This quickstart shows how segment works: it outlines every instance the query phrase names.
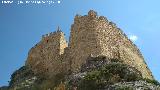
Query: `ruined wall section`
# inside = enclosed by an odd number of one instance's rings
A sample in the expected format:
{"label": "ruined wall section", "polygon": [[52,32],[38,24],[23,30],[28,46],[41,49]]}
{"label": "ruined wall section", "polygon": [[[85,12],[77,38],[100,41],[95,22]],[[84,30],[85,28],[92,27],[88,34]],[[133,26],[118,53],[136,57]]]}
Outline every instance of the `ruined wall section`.
{"label": "ruined wall section", "polygon": [[64,49],[65,47],[66,49],[67,45],[66,41],[64,37],[64,33],[60,31],[58,31],[45,35],[42,36],[42,40],[32,48],[31,49],[28,55],[27,62],[26,60],[26,65],[27,65],[32,68],[32,69],[35,73],[39,75],[43,75],[44,74],[48,76],[52,76],[57,73],[61,71],[62,66],[61,63],[62,65],[62,60],[60,55],[64,53]]}
{"label": "ruined wall section", "polygon": [[136,68],[138,70],[142,73],[143,78],[146,78],[153,79],[152,73],[151,72],[142,58],[138,57],[136,53],[132,52],[130,48],[125,47],[125,46],[122,45],[119,47],[120,51],[119,49],[120,53],[119,51],[120,55],[120,59],[123,60],[124,63]]}
{"label": "ruined wall section", "polygon": [[98,22],[99,24],[97,28],[99,28],[97,32],[98,32],[98,39],[100,43],[100,46],[102,50],[102,55],[104,55],[110,58],[112,58],[120,60],[124,62],[124,63],[136,68],[137,69],[142,72],[142,74],[144,78],[148,78],[153,79],[153,77],[149,69],[146,64],[142,55],[140,51],[134,43],[129,39],[128,38],[119,28],[117,28],[116,24],[112,23],[114,22],[109,22],[105,17],[101,16],[100,16],[98,20],[100,22]]}
{"label": "ruined wall section", "polygon": [[101,49],[101,55],[107,56],[109,58],[119,59],[119,53],[118,44],[117,42],[119,41],[120,35],[117,35],[117,33],[120,33],[114,29],[115,27],[116,26],[112,25],[112,23],[107,20],[106,17],[102,16],[99,16],[97,22],[98,20],[97,33],[97,38],[100,43],[99,44],[99,45]]}
{"label": "ruined wall section", "polygon": [[124,61],[123,62],[133,67],[134,67],[141,72],[143,77],[145,78],[154,79],[154,78],[144,59],[144,58],[140,51],[134,43],[129,39],[128,38],[120,29],[117,30],[120,30],[122,35],[121,34],[121,39],[119,40],[122,40],[120,44],[119,42],[119,51],[120,59]]}
{"label": "ruined wall section", "polygon": [[[102,49],[102,54],[106,54],[108,51],[113,54],[109,55],[110,58],[119,58],[119,54],[115,52],[118,52],[119,52],[119,48],[118,48],[121,44],[131,49],[132,52],[137,53],[138,56],[143,59],[143,57],[141,53],[135,44],[129,39],[128,38],[124,32],[123,34],[123,31],[121,29],[117,28],[116,24],[112,23],[114,22],[109,22],[106,17],[102,16],[101,15],[98,19],[98,25],[97,29],[98,28],[97,32],[98,36],[98,40],[100,41],[100,45]],[[113,51],[114,51],[114,52],[110,52]]]}
{"label": "ruined wall section", "polygon": [[140,71],[141,71],[144,78],[148,78],[152,79],[153,78],[151,73],[147,66],[141,53],[135,44],[132,43],[128,38],[114,23],[110,22],[103,16],[98,17],[96,12],[95,12],[91,10],[88,14],[89,15],[81,16],[77,15],[74,20],[74,23],[71,28],[71,33],[69,47],[70,53],[71,67],[73,71],[75,71],[79,69],[82,64],[83,63],[84,63],[88,56],[93,55],[91,56],[96,56],[103,55],[109,58],[116,59],[123,61],[124,63],[134,67]]}
{"label": "ruined wall section", "polygon": [[77,15],[74,20],[74,24],[71,27],[69,46],[67,48],[67,43],[64,36],[64,33],[59,30],[56,32],[48,34],[42,37],[42,40],[35,46],[30,50],[26,63],[26,65],[30,66],[36,74],[42,75],[45,74],[45,75],[52,76],[60,72],[65,71],[71,70],[71,71],[75,72],[80,70],[82,64],[86,62],[86,61],[89,56],[96,57],[102,55],[106,56],[108,58],[120,60],[126,64],[130,65],[130,66],[134,67],[141,72],[144,78],[148,78],[153,79],[152,73],[150,71],[147,66],[141,53],[135,44],[133,44],[131,40],[129,40],[127,36],[113,23],[108,21],[105,16],[98,16],[97,13],[92,10],[88,12],[88,15],[83,16]]}
{"label": "ruined wall section", "polygon": [[117,28],[116,24],[112,23],[114,22],[109,22],[105,17],[101,16],[100,16],[98,20],[100,22],[98,22],[99,24],[97,28],[99,28],[97,32],[98,32],[98,39],[100,43],[100,46],[102,50],[102,55],[104,55],[110,58],[112,58],[120,60],[124,62],[124,63],[136,68],[138,70],[141,72],[142,72],[142,76],[145,78],[148,78],[153,79],[152,73],[150,71],[146,64],[142,55],[140,51],[134,43],[129,39],[128,38],[119,28]]}
{"label": "ruined wall section", "polygon": [[90,54],[92,54],[94,56],[100,55],[101,53],[101,48],[99,46],[99,41],[97,39],[97,28],[96,28],[98,24],[97,21],[97,15],[94,13],[89,13],[88,17],[87,15],[85,16],[81,16],[77,15],[74,20],[74,23],[71,28],[70,41],[69,46],[70,54],[71,64],[72,62],[71,67],[73,71],[78,71],[80,68],[83,62],[84,64],[85,62],[85,61]]}

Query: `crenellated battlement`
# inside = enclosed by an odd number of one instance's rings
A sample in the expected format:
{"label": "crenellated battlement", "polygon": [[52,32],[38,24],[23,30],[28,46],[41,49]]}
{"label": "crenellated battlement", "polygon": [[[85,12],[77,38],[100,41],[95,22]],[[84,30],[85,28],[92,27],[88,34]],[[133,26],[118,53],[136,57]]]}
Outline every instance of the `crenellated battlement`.
{"label": "crenellated battlement", "polygon": [[42,40],[45,40],[50,38],[54,39],[52,38],[55,37],[53,38],[58,37],[62,34],[64,33],[60,30],[59,26],[56,31],[43,35],[42,36]]}
{"label": "crenellated battlement", "polygon": [[91,9],[88,13],[88,17],[91,19],[96,19],[98,16],[97,12],[96,12],[92,10]]}

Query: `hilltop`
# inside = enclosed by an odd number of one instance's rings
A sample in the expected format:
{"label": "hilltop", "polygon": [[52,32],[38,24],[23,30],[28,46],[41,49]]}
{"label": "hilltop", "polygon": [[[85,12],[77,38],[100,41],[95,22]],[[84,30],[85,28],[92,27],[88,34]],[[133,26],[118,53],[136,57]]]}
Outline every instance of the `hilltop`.
{"label": "hilltop", "polygon": [[108,21],[106,17],[102,16],[98,16],[97,12],[90,10],[87,15],[82,16],[77,14],[74,19],[74,23],[71,26],[71,31],[69,40],[68,44],[65,38],[65,34],[61,30],[59,27],[56,31],[42,36],[42,40],[30,49],[25,65],[16,71],[12,74],[10,83],[8,88],[12,90],[73,90],[147,90],[160,90],[159,82],[155,80],[144,59],[142,54],[135,44],[129,39],[125,33],[112,22]]}

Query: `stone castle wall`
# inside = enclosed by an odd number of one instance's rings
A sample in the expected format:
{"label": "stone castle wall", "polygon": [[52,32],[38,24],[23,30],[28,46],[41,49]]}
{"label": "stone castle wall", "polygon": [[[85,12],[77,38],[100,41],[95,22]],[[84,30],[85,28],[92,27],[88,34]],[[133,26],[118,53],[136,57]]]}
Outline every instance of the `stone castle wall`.
{"label": "stone castle wall", "polygon": [[148,78],[153,79],[153,77],[145,62],[143,57],[141,53],[135,44],[132,43],[127,37],[114,23],[110,22],[103,16],[98,17],[97,13],[91,10],[87,13],[89,14],[84,16],[76,15],[76,16],[74,20],[74,24],[72,24],[71,29],[69,45],[67,47],[67,43],[64,36],[64,35],[65,34],[58,30],[57,32],[48,34],[42,37],[42,40],[34,47],[30,50],[26,64],[33,68],[33,70],[39,74],[42,73],[46,73],[51,76],[59,72],[71,70],[71,71],[76,72],[80,70],[82,64],[84,64],[89,56],[93,56],[96,57],[102,55],[112,59],[120,60],[126,64],[130,65],[130,66],[134,67],[141,72],[144,78]]}
{"label": "stone castle wall", "polygon": [[61,66],[62,60],[62,59],[60,55],[64,53],[64,48],[68,47],[67,46],[67,43],[64,37],[64,33],[60,32],[62,31],[58,31],[53,33],[52,33],[42,36],[42,40],[34,47],[31,49],[28,55],[27,62],[26,60],[26,65],[30,66],[36,74],[42,74],[42,75],[44,74],[48,76],[52,76],[52,74],[57,74],[55,73],[61,72],[62,64]]}
{"label": "stone castle wall", "polygon": [[74,24],[72,26],[71,30],[71,34],[69,46],[71,53],[71,55],[70,53],[72,63],[71,66],[72,70],[74,71],[78,70],[85,61],[89,55],[97,56],[102,55],[103,55],[109,58],[114,58],[120,60],[124,61],[123,62],[136,68],[140,71],[142,72],[143,77],[148,78],[153,78],[145,62],[141,53],[134,43],[132,43],[127,37],[114,23],[110,22],[103,16],[98,17],[96,12],[92,11],[91,11],[87,14],[89,15],[81,16],[77,15],[74,20]]}

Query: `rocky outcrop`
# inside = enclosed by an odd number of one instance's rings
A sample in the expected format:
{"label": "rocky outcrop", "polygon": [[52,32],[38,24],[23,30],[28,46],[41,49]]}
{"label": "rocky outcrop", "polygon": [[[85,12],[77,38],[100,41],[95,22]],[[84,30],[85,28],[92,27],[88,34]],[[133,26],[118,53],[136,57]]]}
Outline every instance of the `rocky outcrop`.
{"label": "rocky outcrop", "polygon": [[16,89],[27,88],[31,87],[35,82],[37,80],[37,76],[35,76],[34,72],[29,68],[26,66],[21,67],[19,70],[18,70],[14,72],[11,76],[11,80],[9,84],[9,88],[15,89],[16,90]]}
{"label": "rocky outcrop", "polygon": [[[104,56],[92,57],[91,55],[82,66],[80,71],[75,73],[71,71],[67,73],[61,72],[57,74],[56,74],[54,78],[43,78],[35,75],[31,69],[25,66],[24,66],[15,72],[12,76],[9,88],[9,90],[160,90],[160,83],[154,80],[147,79],[143,78],[141,72],[140,72],[135,68],[123,63],[124,62],[118,62],[122,60],[112,59],[110,59]],[[8,90],[8,87],[3,87],[2,90]]]}
{"label": "rocky outcrop", "polygon": [[106,90],[160,90],[160,86],[155,85],[155,84],[140,80],[139,81],[129,82],[122,82],[116,83],[112,85],[107,86],[103,89]]}
{"label": "rocky outcrop", "polygon": [[81,70],[81,71],[77,73],[73,73],[66,78],[66,85],[68,86],[69,90],[72,90],[76,88],[76,90],[160,90],[160,83],[154,80],[147,79],[143,78],[141,72],[140,72],[135,68],[121,62],[118,61],[120,60],[113,59],[109,59],[104,56],[101,56],[97,57],[90,57],[88,58],[86,63],[82,65]]}

